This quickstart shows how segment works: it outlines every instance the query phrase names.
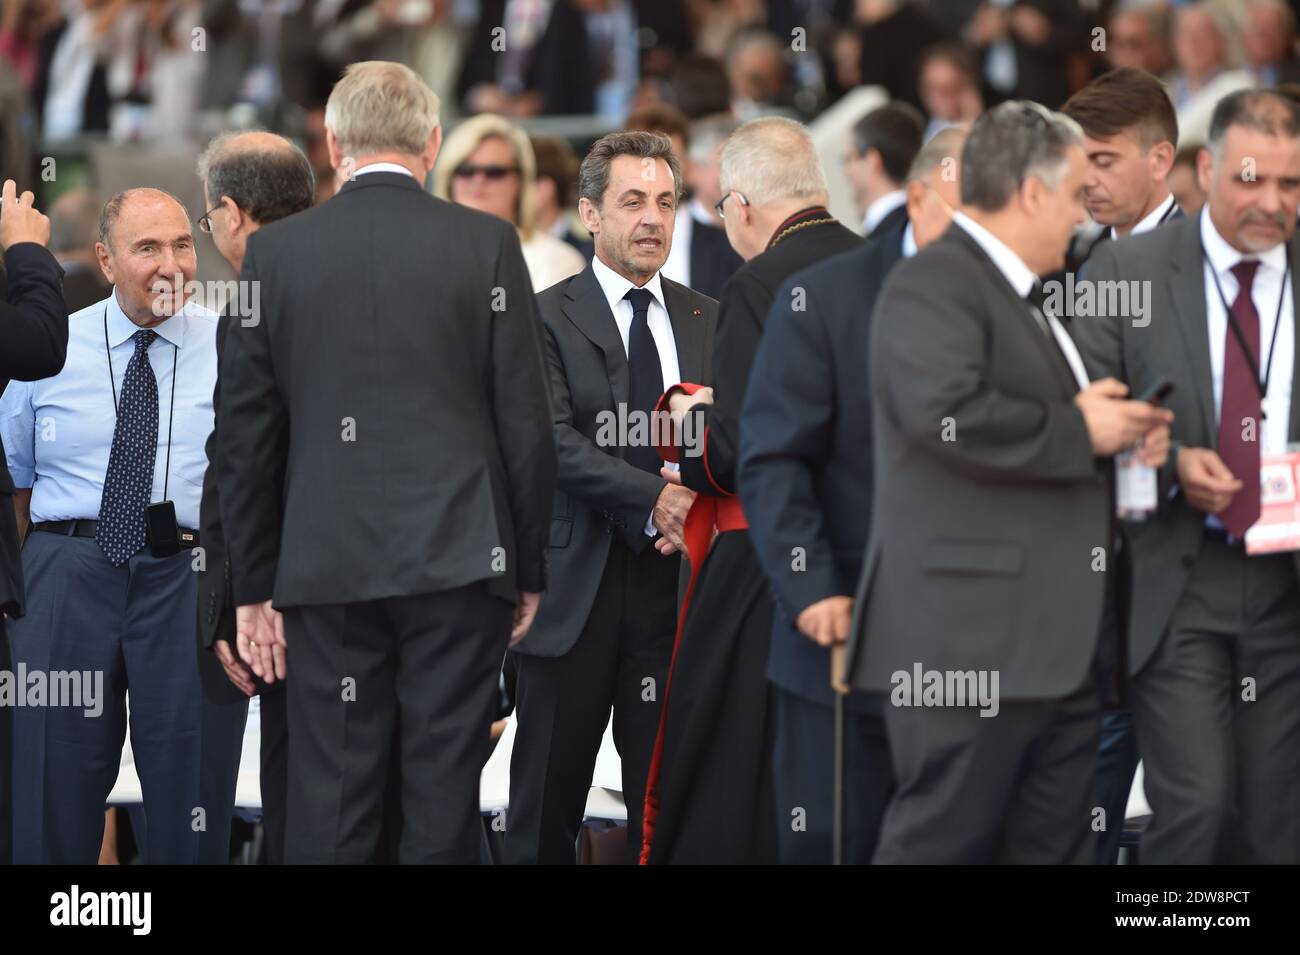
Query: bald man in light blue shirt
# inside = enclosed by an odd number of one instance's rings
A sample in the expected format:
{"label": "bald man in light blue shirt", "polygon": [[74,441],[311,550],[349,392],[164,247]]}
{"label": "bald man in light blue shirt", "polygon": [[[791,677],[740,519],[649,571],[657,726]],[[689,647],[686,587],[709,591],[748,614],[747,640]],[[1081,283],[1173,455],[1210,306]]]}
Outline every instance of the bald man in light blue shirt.
{"label": "bald man in light blue shirt", "polygon": [[[15,709],[15,862],[94,864],[102,841],[104,804],[116,781],[127,724],[126,699],[129,689],[132,750],[144,797],[143,858],[150,863],[226,862],[246,703],[213,704],[202,694],[192,646],[198,575],[205,559],[197,531],[206,439],[213,426],[217,315],[187,300],[196,267],[188,214],[176,199],[157,190],[135,189],[110,199],[101,218],[100,266],[115,288],[108,298],[70,316],[68,358],[60,374],[35,382],[13,382],[0,399],[0,434],[16,487],[20,529],[31,522],[22,555],[28,594],[28,614],[9,627],[15,670],[47,674],[51,689],[60,673],[78,673],[96,699],[56,699]],[[167,501],[174,507],[179,549],[148,541],[145,512]]]}

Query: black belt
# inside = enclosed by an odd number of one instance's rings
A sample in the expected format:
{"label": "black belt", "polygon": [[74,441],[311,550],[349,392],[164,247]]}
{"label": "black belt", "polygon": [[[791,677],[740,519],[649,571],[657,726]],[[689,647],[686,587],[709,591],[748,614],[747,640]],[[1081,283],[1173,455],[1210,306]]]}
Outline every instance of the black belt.
{"label": "black belt", "polygon": [[[73,520],[36,522],[32,526],[33,530],[69,536],[92,538],[96,536],[98,525],[96,520]],[[199,535],[197,531],[185,528],[179,528],[179,539],[182,547],[193,547],[199,545]]]}

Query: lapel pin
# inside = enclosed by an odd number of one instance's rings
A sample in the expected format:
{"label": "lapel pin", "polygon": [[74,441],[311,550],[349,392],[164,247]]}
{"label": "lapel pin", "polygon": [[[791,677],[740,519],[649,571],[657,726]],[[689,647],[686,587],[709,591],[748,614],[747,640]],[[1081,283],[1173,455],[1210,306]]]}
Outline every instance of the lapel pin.
{"label": "lapel pin", "polygon": [[698,317],[702,315],[702,310],[697,307],[693,309],[693,315]]}

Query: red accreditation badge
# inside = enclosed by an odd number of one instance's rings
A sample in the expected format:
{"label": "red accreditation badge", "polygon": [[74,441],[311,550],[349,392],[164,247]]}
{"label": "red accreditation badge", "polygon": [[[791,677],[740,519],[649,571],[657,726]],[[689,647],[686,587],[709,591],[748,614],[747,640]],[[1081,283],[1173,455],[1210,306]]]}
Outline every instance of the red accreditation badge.
{"label": "red accreditation badge", "polygon": [[1300,483],[1300,451],[1293,450],[1284,454],[1264,455],[1261,459],[1261,506],[1260,519],[1246,532],[1245,543],[1247,553],[1253,555],[1300,550],[1300,498],[1297,494],[1297,487]]}

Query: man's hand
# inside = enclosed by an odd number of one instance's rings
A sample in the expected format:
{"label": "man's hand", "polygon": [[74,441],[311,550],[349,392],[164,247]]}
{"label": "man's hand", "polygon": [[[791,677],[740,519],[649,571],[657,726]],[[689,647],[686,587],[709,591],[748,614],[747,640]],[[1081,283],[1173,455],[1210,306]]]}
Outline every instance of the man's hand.
{"label": "man's hand", "polygon": [[1094,454],[1100,457],[1111,456],[1132,446],[1141,438],[1161,424],[1170,424],[1174,418],[1172,412],[1142,401],[1124,400],[1128,394],[1128,387],[1114,378],[1105,378],[1091,383],[1089,387],[1075,395],[1074,402],[1083,415]]}
{"label": "man's hand", "polygon": [[[676,476],[676,482],[669,478],[656,501],[652,515],[652,524],[675,550],[686,550],[683,536],[685,519],[695,498],[695,492],[680,485],[680,476]],[[667,551],[660,548],[660,553],[672,553]]]}
{"label": "man's hand", "polygon": [[1218,514],[1227,508],[1235,494],[1243,487],[1242,481],[1234,476],[1214,450],[1209,449],[1184,447],[1179,449],[1176,462],[1179,482],[1190,506],[1209,514]]}
{"label": "man's hand", "polygon": [[269,684],[286,677],[286,645],[282,615],[272,608],[270,600],[257,604],[236,607],[237,648],[240,658],[251,667],[253,673]]}
{"label": "man's hand", "polygon": [[676,426],[680,427],[683,419],[693,406],[699,404],[713,404],[713,388],[705,386],[690,395],[683,390],[676,390],[669,397],[668,406],[672,420]]}
{"label": "man's hand", "polygon": [[213,644],[213,650],[222,665],[226,675],[233,685],[250,698],[256,690],[249,670],[246,665],[237,659],[228,641],[222,640],[216,640]]}
{"label": "man's hand", "polygon": [[1166,463],[1171,444],[1171,431],[1168,425],[1162,423],[1153,429],[1144,436],[1137,447],[1137,456],[1140,462],[1146,466],[1159,469]]}
{"label": "man's hand", "polygon": [[48,246],[50,234],[50,224],[48,218],[34,208],[34,194],[25,190],[19,198],[14,180],[6,179],[0,193],[0,252],[6,251],[15,244],[26,242],[34,242],[42,246]]}
{"label": "man's hand", "polygon": [[839,595],[828,597],[818,601],[804,609],[796,618],[796,625],[799,631],[819,645],[828,647],[834,644],[846,642],[848,638],[854,600],[848,596]]}
{"label": "man's hand", "polygon": [[526,636],[535,619],[542,594],[533,592],[518,591],[509,646],[513,647]]}

